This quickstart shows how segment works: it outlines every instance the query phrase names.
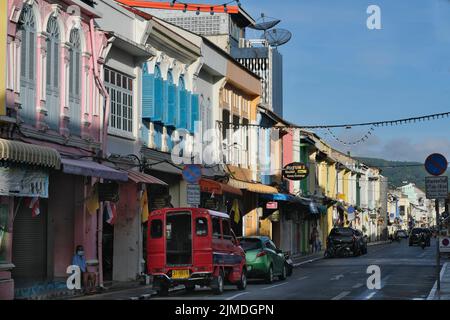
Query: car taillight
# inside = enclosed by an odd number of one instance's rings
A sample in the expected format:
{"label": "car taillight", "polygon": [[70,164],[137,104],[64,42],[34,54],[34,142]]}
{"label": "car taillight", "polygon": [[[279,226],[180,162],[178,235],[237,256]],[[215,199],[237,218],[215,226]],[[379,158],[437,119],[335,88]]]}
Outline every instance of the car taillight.
{"label": "car taillight", "polygon": [[256,255],[257,258],[262,257],[268,254],[264,251],[262,251],[260,252]]}

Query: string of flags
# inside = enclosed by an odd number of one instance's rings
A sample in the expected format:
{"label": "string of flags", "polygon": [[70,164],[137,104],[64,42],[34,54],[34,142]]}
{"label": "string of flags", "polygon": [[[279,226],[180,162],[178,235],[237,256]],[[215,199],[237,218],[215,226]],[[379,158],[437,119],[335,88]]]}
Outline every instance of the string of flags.
{"label": "string of flags", "polygon": [[357,140],[351,141],[345,141],[340,138],[329,128],[326,129],[331,136],[338,142],[348,146],[357,145],[361,143],[363,143],[369,139],[375,129],[374,130],[375,126],[372,126],[365,135],[361,138]]}
{"label": "string of flags", "polygon": [[240,0],[232,0],[221,4],[213,5],[196,5],[183,2],[176,0],[172,0],[170,3],[170,7],[174,8],[176,7],[180,9],[181,9],[181,7],[183,12],[192,11],[196,11],[197,16],[198,15],[202,12],[210,12],[211,15],[214,15],[216,9],[220,8],[223,12],[227,13],[228,11],[228,6],[234,3],[239,7],[241,7],[241,5]]}

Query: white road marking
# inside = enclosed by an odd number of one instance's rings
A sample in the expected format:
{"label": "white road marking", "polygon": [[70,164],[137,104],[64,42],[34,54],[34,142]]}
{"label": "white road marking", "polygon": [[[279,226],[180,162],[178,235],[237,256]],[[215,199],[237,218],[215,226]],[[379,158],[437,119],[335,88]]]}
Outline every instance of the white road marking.
{"label": "white road marking", "polygon": [[250,293],[248,292],[243,292],[245,293],[240,293],[226,299],[227,300],[232,300],[240,296],[245,295]]}
{"label": "white road marking", "polygon": [[377,292],[376,290],[375,292],[373,292],[368,295],[363,299],[365,300],[369,300],[378,293]]}
{"label": "white road marking", "polygon": [[332,281],[336,281],[342,279],[340,278],[344,278],[344,275],[342,274],[338,274],[340,275],[337,275],[331,278],[330,280]]}
{"label": "white road marking", "polygon": [[363,286],[365,284],[359,283],[357,284],[352,287],[353,289],[357,289]]}
{"label": "white road marking", "polygon": [[343,292],[331,299],[332,300],[340,300],[345,297],[351,293],[350,291],[345,291]]}
{"label": "white road marking", "polygon": [[303,276],[305,277],[301,277],[296,280],[300,281],[304,280],[310,277],[308,276]]}
{"label": "white road marking", "polygon": [[311,263],[318,260],[323,259],[323,257],[321,257],[313,259],[298,263],[294,264],[294,267],[296,267],[306,264]]}
{"label": "white road marking", "polygon": [[286,282],[281,284],[270,286],[271,287],[262,288],[262,290],[265,290],[281,286],[288,284],[288,282]]}

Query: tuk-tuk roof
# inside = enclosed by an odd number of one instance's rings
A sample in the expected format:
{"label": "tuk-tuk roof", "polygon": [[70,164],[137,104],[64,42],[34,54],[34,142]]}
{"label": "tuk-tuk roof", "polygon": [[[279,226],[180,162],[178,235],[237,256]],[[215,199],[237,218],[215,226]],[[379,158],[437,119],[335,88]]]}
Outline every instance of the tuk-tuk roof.
{"label": "tuk-tuk roof", "polygon": [[231,217],[228,214],[221,212],[210,210],[207,211],[209,212],[211,216],[215,216],[223,218],[225,218],[229,219]]}
{"label": "tuk-tuk roof", "polygon": [[206,211],[212,216],[214,216],[228,219],[230,218],[229,214],[212,210],[199,208],[185,208],[181,207],[179,208],[165,208],[152,211],[151,215],[152,215],[156,212],[160,212],[175,211]]}

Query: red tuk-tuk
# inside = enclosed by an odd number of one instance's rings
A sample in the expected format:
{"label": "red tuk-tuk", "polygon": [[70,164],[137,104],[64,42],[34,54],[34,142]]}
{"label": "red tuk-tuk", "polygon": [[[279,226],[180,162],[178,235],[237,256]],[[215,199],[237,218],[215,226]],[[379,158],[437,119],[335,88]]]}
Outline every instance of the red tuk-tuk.
{"label": "red tuk-tuk", "polygon": [[211,287],[216,295],[223,292],[225,283],[235,284],[241,291],[246,288],[247,282],[245,253],[239,244],[231,228],[230,219],[228,214],[200,208],[166,208],[151,212],[148,222],[147,251],[147,258],[148,274],[153,276],[153,288],[161,295],[167,295],[170,287],[184,285],[188,291],[193,291],[196,285]]}

